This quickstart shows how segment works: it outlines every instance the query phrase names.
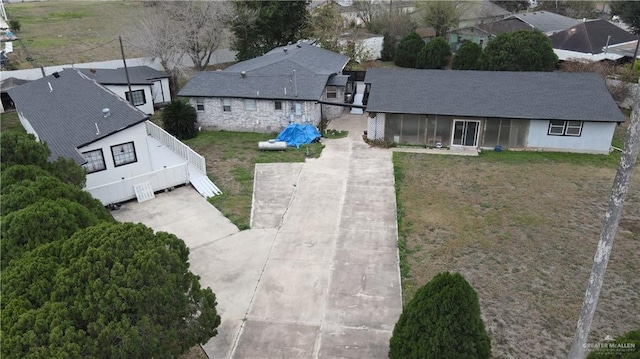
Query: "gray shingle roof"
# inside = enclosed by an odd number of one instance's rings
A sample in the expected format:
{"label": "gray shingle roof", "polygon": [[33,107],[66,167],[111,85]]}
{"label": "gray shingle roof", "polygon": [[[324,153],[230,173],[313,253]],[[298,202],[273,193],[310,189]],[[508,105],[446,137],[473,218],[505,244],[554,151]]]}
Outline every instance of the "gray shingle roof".
{"label": "gray shingle roof", "polygon": [[553,48],[592,54],[598,54],[604,52],[604,46],[630,42],[639,39],[630,33],[607,21],[599,19],[582,22],[576,25],[554,34],[549,37],[553,45]]}
{"label": "gray shingle roof", "polygon": [[367,69],[365,82],[372,83],[366,111],[377,112],[450,115],[457,116],[497,117],[523,119],[549,119],[618,122],[624,122],[624,117],[609,93],[602,79],[592,73],[537,72],[507,72],[399,69],[375,69]]}
{"label": "gray shingle roof", "polygon": [[[66,69],[58,73],[58,78],[52,75],[27,83],[9,90],[9,94],[13,100],[18,110],[27,119],[38,135],[40,140],[47,143],[52,153],[52,159],[59,157],[73,158],[78,163],[85,163],[84,159],[79,154],[76,148],[91,143],[146,120],[148,116],[110,91],[73,69]],[[104,108],[110,108],[110,117],[104,118],[102,112]]]}
{"label": "gray shingle roof", "polygon": [[21,85],[30,81],[27,80],[14,78],[15,77],[10,77],[8,78],[2,79],[0,82],[0,92],[5,93],[11,88]]}
{"label": "gray shingle roof", "polygon": [[[118,85],[127,84],[126,74],[124,68],[118,68],[116,69],[79,69],[83,74],[101,84],[106,85]],[[167,78],[169,76],[162,72],[147,66],[136,66],[127,68],[129,75],[130,83],[136,85],[151,85],[153,79]]]}
{"label": "gray shingle roof", "polygon": [[536,29],[544,33],[560,31],[577,24],[581,22],[580,20],[574,19],[554,13],[546,11],[533,11],[535,12],[520,13],[513,16],[531,25]]}
{"label": "gray shingle roof", "polygon": [[340,73],[348,61],[348,57],[305,43],[277,48],[262,56],[235,64],[222,71],[200,72],[179,92],[177,96],[192,97],[232,97],[266,99],[282,99],[315,100],[320,99],[328,80],[331,75]]}

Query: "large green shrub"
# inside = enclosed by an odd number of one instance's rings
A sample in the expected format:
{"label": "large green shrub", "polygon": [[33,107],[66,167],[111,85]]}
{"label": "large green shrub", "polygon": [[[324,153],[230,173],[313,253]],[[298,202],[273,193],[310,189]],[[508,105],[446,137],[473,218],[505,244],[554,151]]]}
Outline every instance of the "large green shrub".
{"label": "large green shrub", "polygon": [[445,68],[451,55],[451,50],[449,45],[443,37],[436,37],[425,44],[418,54],[416,61],[416,67],[422,69],[441,69]]}
{"label": "large green shrub", "polygon": [[437,275],[428,283],[418,290],[404,310],[395,326],[390,343],[389,359],[409,359],[413,358],[428,359],[489,358],[491,354],[490,340],[487,334],[481,316],[479,302],[476,292],[460,274],[444,272]]}
{"label": "large green shrub", "polygon": [[501,34],[489,41],[480,58],[480,67],[483,70],[496,71],[554,71],[559,59],[553,50],[552,44],[548,37],[540,31],[521,30],[514,32]]}
{"label": "large green shrub", "polygon": [[482,47],[476,43],[470,42],[466,42],[461,45],[456,53],[453,58],[452,63],[452,69],[457,70],[479,70],[479,60],[482,53]]}
{"label": "large green shrub", "polygon": [[401,40],[396,49],[394,60],[395,65],[401,67],[415,68],[417,55],[424,45],[424,43],[420,36],[416,32],[412,32]]}
{"label": "large green shrub", "polygon": [[194,107],[182,100],[174,100],[164,108],[162,114],[162,121],[165,130],[179,139],[189,139],[195,137],[198,131],[196,127],[197,119],[197,113]]}

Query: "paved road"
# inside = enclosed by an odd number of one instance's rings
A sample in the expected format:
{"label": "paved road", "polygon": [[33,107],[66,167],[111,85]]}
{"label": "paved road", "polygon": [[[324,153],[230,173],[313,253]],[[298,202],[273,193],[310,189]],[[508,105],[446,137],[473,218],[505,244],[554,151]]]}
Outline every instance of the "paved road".
{"label": "paved road", "polygon": [[[217,295],[218,307],[222,320],[218,335],[204,346],[208,356],[215,358],[386,358],[392,329],[401,312],[401,292],[397,248],[396,210],[391,151],[367,147],[360,139],[366,120],[364,116],[347,116],[331,125],[350,130],[349,138],[323,141],[326,146],[320,159],[311,159],[303,164],[257,164],[252,214],[252,230],[236,232],[215,208],[200,207],[192,211],[198,215],[175,221],[178,211],[172,210],[173,222],[167,223],[159,216],[160,210],[151,211],[138,209],[160,205],[162,196],[142,204],[132,204],[115,213],[122,220],[139,221],[176,234],[187,242],[191,250],[190,260],[192,271],[201,276],[201,283],[212,288]],[[185,196],[184,190],[172,192],[165,197]],[[188,208],[199,199],[189,197],[188,204],[181,203]],[[140,218],[136,213],[147,213]]]}

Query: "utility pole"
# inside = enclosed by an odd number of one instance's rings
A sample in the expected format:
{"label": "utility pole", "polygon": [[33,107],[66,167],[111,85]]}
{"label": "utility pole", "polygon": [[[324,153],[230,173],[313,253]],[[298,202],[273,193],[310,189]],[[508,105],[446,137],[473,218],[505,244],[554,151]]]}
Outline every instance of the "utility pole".
{"label": "utility pole", "polygon": [[622,212],[625,199],[633,171],[640,149],[640,97],[637,93],[634,97],[633,109],[625,145],[613,184],[608,207],[605,216],[602,229],[581,311],[571,349],[568,359],[583,359],[585,356],[587,340],[601,290],[606,269]]}
{"label": "utility pole", "polygon": [[125,73],[129,92],[129,102],[133,105],[134,105],[133,100],[133,96],[128,70],[124,53],[122,41],[121,36],[119,36],[119,40],[122,58],[123,60]]}

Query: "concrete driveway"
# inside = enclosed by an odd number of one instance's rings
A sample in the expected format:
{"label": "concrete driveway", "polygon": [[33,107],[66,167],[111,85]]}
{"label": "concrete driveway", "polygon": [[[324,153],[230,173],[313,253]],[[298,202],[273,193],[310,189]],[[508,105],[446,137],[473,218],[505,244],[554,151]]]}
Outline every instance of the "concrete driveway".
{"label": "concrete driveway", "polygon": [[113,215],[118,219],[144,223],[155,229],[174,233],[185,240],[191,250],[190,259],[192,271],[200,276],[202,285],[211,287],[216,294],[222,322],[218,334],[203,347],[210,358],[386,358],[392,330],[402,310],[400,278],[398,265],[396,209],[391,151],[367,147],[360,137],[367,123],[365,116],[347,116],[333,122],[331,127],[350,130],[349,138],[322,141],[326,146],[320,158],[294,164],[256,164],[251,230],[240,232],[192,189],[185,188],[164,194],[149,202],[127,204]]}

